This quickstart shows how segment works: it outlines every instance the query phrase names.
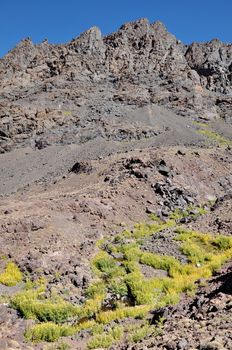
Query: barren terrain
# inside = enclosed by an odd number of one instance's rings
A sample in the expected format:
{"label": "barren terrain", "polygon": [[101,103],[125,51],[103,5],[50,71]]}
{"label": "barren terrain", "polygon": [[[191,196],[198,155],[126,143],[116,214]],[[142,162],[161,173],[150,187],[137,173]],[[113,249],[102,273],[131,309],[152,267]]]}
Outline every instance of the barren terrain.
{"label": "barren terrain", "polygon": [[[94,27],[66,45],[52,45],[46,42],[36,46],[26,39],[0,61],[0,304],[0,350],[96,349],[101,348],[128,350],[163,349],[169,350],[182,349],[220,350],[232,348],[232,285],[231,281],[232,235],[232,91],[231,82],[232,46],[215,40],[208,43],[185,45],[168,32],[160,22],[150,25],[146,19],[125,25],[117,32],[103,39],[98,29]],[[9,263],[13,270],[8,272]]]}

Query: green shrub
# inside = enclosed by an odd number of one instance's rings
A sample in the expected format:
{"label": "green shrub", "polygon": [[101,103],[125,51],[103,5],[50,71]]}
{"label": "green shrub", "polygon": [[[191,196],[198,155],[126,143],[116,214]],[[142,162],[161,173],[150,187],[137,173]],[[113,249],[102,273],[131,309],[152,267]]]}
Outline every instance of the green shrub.
{"label": "green shrub", "polygon": [[104,333],[104,325],[102,324],[95,323],[95,325],[93,325],[92,330],[92,334],[94,335],[98,335]]}
{"label": "green shrub", "polygon": [[101,348],[108,349],[114,342],[114,338],[111,336],[113,335],[102,333],[104,334],[95,335],[88,341],[87,345],[88,349],[96,349]]}
{"label": "green shrub", "polygon": [[188,257],[189,261],[195,264],[202,264],[212,259],[212,253],[209,253],[205,251],[205,250],[195,243],[188,241],[187,241],[183,243],[181,249],[184,254]]}
{"label": "green shrub", "polygon": [[78,333],[83,330],[90,329],[88,330],[92,330],[98,326],[98,325],[95,320],[85,320],[87,321],[82,321],[78,324],[73,326],[74,333]]}
{"label": "green shrub", "polygon": [[227,236],[221,236],[221,235],[217,237],[213,240],[213,245],[215,245],[219,250],[223,250],[224,251],[229,249],[232,248],[232,238]]}
{"label": "green shrub", "polygon": [[82,318],[90,318],[95,317],[97,313],[101,310],[102,306],[102,300],[103,302],[102,295],[100,295],[98,296],[97,297],[96,295],[94,299],[87,299],[82,308],[80,314]]}
{"label": "green shrub", "polygon": [[70,336],[71,334],[72,336],[75,331],[72,326],[67,326],[59,325],[49,322],[48,323],[44,323],[36,325],[29,329],[25,332],[25,337],[27,341],[30,341],[36,343],[43,341],[49,342],[53,342],[57,340],[61,337]]}
{"label": "green shrub", "polygon": [[87,345],[88,347],[88,349],[107,348],[108,348],[113,344],[119,341],[122,336],[123,332],[123,328],[119,326],[117,326],[108,331],[108,333],[106,334],[104,333],[100,334],[96,334],[89,340]]}
{"label": "green shrub", "polygon": [[103,324],[107,324],[113,321],[123,319],[130,317],[135,318],[144,318],[147,314],[149,310],[150,312],[151,306],[149,305],[139,305],[139,306],[119,308],[115,310],[106,311],[104,312],[100,312],[96,317],[96,321]]}
{"label": "green shrub", "polygon": [[157,332],[156,327],[148,324],[145,325],[141,327],[139,327],[133,332],[129,336],[129,341],[135,343],[140,341],[147,337],[151,336],[153,334]]}
{"label": "green shrub", "polygon": [[150,304],[154,301],[154,293],[153,286],[139,273],[133,272],[128,275],[125,280],[129,290],[130,296],[134,299],[134,303],[137,305],[141,305]]}
{"label": "green shrub", "polygon": [[140,223],[135,225],[135,228],[133,232],[133,236],[136,240],[137,239],[145,238],[153,234],[157,233],[175,225],[175,221],[170,220],[165,223],[153,223],[155,224]]}
{"label": "green shrub", "polygon": [[99,296],[101,295],[103,299],[106,292],[106,286],[105,282],[99,279],[100,280],[95,281],[86,289],[85,294],[88,299],[90,298],[91,299],[96,298],[94,297]]}
{"label": "green shrub", "polygon": [[142,252],[139,247],[138,247],[136,243],[130,243],[132,244],[124,245],[121,248],[122,252],[123,251],[125,259],[129,261],[138,261],[142,253]]}
{"label": "green shrub", "polygon": [[108,290],[112,293],[116,295],[119,295],[120,297],[127,296],[128,292],[128,289],[126,284],[122,278],[115,278],[111,280],[109,285]]}
{"label": "green shrub", "polygon": [[0,274],[0,283],[5,285],[8,286],[14,286],[18,284],[18,283],[22,281],[22,274],[18,267],[13,262],[9,262],[6,266],[5,270],[4,272]]}
{"label": "green shrub", "polygon": [[143,253],[140,258],[140,262],[143,264],[153,267],[155,269],[159,269],[166,270],[169,274],[171,270],[180,271],[181,269],[181,264],[178,260],[171,256],[161,256],[157,254],[149,253]]}
{"label": "green shrub", "polygon": [[67,350],[71,348],[71,346],[65,342],[60,342],[62,343],[57,344],[57,350]]}
{"label": "green shrub", "polygon": [[94,259],[93,261],[94,271],[96,272],[105,278],[111,278],[113,277],[122,275],[124,272],[117,264],[117,262],[107,253],[103,251],[100,251]]}
{"label": "green shrub", "polygon": [[65,321],[72,317],[79,316],[81,311],[80,307],[75,306],[70,303],[66,302],[61,299],[54,301],[44,299],[40,299],[41,295],[40,291],[36,290],[29,290],[17,293],[11,300],[10,305],[20,313],[24,318],[29,319],[36,319],[42,322],[46,322],[51,321],[56,323],[60,323]]}

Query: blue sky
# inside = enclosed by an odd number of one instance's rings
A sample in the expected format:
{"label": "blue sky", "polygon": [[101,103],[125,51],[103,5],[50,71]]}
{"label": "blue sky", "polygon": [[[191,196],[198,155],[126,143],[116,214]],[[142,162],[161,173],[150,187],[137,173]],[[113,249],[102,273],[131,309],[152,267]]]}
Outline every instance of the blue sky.
{"label": "blue sky", "polygon": [[0,57],[16,45],[22,39],[30,36],[35,44],[46,38],[52,43],[64,43],[79,35],[80,33],[94,25],[99,26],[103,34],[107,34],[115,30],[126,22],[135,20],[142,17],[146,17],[152,22],[160,20],[165,24],[169,31],[176,35],[176,37],[186,43],[194,41],[206,41],[216,38],[226,42],[232,42],[232,0],[134,0],[84,0],[29,0],[0,0]]}

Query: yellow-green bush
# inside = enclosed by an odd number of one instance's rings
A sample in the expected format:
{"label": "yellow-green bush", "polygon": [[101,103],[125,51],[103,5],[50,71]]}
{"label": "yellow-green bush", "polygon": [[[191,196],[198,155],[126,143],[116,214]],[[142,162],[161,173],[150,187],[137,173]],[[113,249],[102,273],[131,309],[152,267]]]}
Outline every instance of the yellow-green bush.
{"label": "yellow-green bush", "polygon": [[108,287],[108,290],[112,293],[116,295],[119,295],[120,297],[127,296],[128,292],[128,289],[126,284],[124,280],[124,278],[119,278],[119,277],[111,280]]}
{"label": "yellow-green bush", "polygon": [[224,236],[220,235],[218,236],[213,240],[212,244],[216,246],[218,249],[223,251],[232,248],[232,237]]}
{"label": "yellow-green bush", "polygon": [[95,272],[96,273],[100,276],[101,276],[107,279],[113,277],[120,276],[124,274],[124,270],[118,266],[115,260],[107,253],[103,251],[100,251],[95,257],[93,261],[93,268]]}
{"label": "yellow-green bush", "polygon": [[81,312],[81,308],[70,303],[64,301],[60,298],[53,301],[42,298],[41,290],[28,290],[17,293],[14,297],[12,297],[10,305],[20,313],[24,318],[29,319],[36,319],[42,322],[46,322],[51,321],[56,323],[60,323],[65,321],[72,317],[79,316]]}
{"label": "yellow-green bush", "polygon": [[88,347],[88,349],[107,348],[108,348],[113,344],[119,341],[122,336],[123,332],[123,328],[119,326],[116,326],[108,331],[106,335],[105,333],[100,334],[96,334],[89,340],[87,345]]}
{"label": "yellow-green bush", "polygon": [[181,269],[181,264],[178,260],[171,256],[161,256],[157,254],[151,253],[146,253],[148,252],[141,254],[140,261],[141,263],[152,267],[155,269],[161,269],[165,270],[169,273],[171,270],[180,271]]}
{"label": "yellow-green bush", "polygon": [[48,322],[44,323],[38,324],[34,326],[27,330],[26,329],[25,336],[26,340],[29,341],[37,343],[43,341],[49,342],[53,342],[57,340],[61,337],[73,335],[75,331],[71,326],[58,325],[54,323],[50,322]]}
{"label": "yellow-green bush", "polygon": [[89,329],[91,330],[96,329],[96,328],[98,325],[95,320],[89,320],[85,321],[73,326],[74,333],[78,333],[83,330]]}
{"label": "yellow-green bush", "polygon": [[147,324],[145,324],[145,325],[141,327],[137,327],[136,331],[135,329],[130,335],[129,333],[129,341],[134,343],[138,342],[147,337],[148,337],[157,332],[157,328],[154,326]]}
{"label": "yellow-green bush", "polygon": [[79,315],[81,315],[81,317],[86,318],[86,317],[88,318],[95,317],[97,313],[101,310],[102,306],[102,297],[100,294],[99,296],[95,296],[94,299],[87,299],[80,312]]}
{"label": "yellow-green bush", "polygon": [[147,314],[150,309],[151,309],[151,305],[138,305],[140,306],[129,307],[119,308],[119,309],[102,312],[99,313],[96,318],[96,321],[103,324],[107,324],[113,321],[123,319],[130,317],[135,318],[144,318]]}
{"label": "yellow-green bush", "polygon": [[88,300],[89,299],[93,299],[97,296],[102,296],[102,298],[104,298],[106,291],[106,285],[104,281],[100,279],[93,281],[93,283],[86,289],[85,294]]}
{"label": "yellow-green bush", "polygon": [[9,262],[6,266],[5,270],[4,272],[0,274],[0,283],[5,285],[8,286],[14,286],[18,284],[18,283],[22,281],[22,274],[18,267],[13,262]]}
{"label": "yellow-green bush", "polygon": [[181,210],[177,208],[174,212],[170,214],[169,219],[173,220],[178,221],[183,218],[190,217],[193,219],[198,217],[199,216],[207,213],[207,210],[203,208],[204,207],[189,205],[185,210]]}
{"label": "yellow-green bush", "polygon": [[111,334],[107,334],[103,333],[103,334],[94,335],[88,342],[87,345],[88,349],[96,349],[101,348],[108,349],[114,342],[115,341]]}
{"label": "yellow-green bush", "polygon": [[165,223],[151,223],[153,224],[142,223],[136,224],[132,234],[135,239],[145,238],[151,235],[159,232],[175,225],[175,221],[171,220],[170,220]]}

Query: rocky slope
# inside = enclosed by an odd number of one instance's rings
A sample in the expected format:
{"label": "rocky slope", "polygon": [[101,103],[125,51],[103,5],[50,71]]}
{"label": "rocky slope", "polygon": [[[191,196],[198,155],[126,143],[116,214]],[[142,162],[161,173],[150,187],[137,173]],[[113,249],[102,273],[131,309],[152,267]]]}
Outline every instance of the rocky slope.
{"label": "rocky slope", "polygon": [[[65,45],[52,45],[46,41],[36,46],[27,38],[0,61],[0,326],[0,350],[54,350],[98,348],[139,350],[152,349],[220,350],[231,349],[232,329],[231,317],[232,197],[232,45],[213,40],[208,43],[185,45],[168,32],[161,22],[151,24],[145,19],[123,25],[116,33],[103,37],[96,26]],[[116,317],[104,323],[101,318],[114,312],[131,311],[133,315],[137,307],[149,307],[144,316]],[[95,280],[104,284],[105,295],[97,295],[97,307],[93,297]],[[148,257],[166,263],[158,267],[141,258]],[[57,327],[68,327],[64,339],[56,335]],[[162,287],[148,288],[157,281],[166,284],[157,295],[153,294]],[[147,294],[162,300],[154,305],[154,300],[143,300]],[[44,332],[33,333],[34,326],[43,327]],[[83,314],[68,314],[80,307]],[[106,259],[95,262],[98,253]],[[181,231],[184,236],[185,250],[181,242]],[[51,345],[44,340],[56,340]],[[134,282],[133,268],[137,274]],[[194,296],[194,284],[198,289]]]}
{"label": "rocky slope", "polygon": [[[138,222],[147,222],[151,213],[159,216],[165,224],[169,216],[179,208],[185,210],[192,205],[193,213],[181,220],[182,226],[189,230],[207,232],[217,236],[221,234],[230,236],[232,228],[231,211],[232,159],[230,150],[168,147],[163,148],[132,151],[95,160],[75,164],[69,174],[62,177],[57,177],[55,181],[32,185],[27,189],[2,199],[0,209],[0,268],[3,272],[7,261],[14,261],[23,273],[35,281],[40,277],[45,277],[47,282],[47,297],[53,291],[75,305],[83,302],[86,288],[92,283],[91,260],[98,251],[95,243],[104,237],[113,237]],[[231,295],[230,282],[225,283],[218,295],[216,289],[222,284],[213,280],[208,288],[203,286],[198,298],[184,296],[179,306],[164,311],[165,323],[162,333],[157,337],[147,336],[135,344],[123,340],[110,349],[230,349],[231,335],[228,331],[231,327],[230,313]],[[13,287],[0,285],[0,292],[2,296],[0,327],[0,341],[1,349],[62,349],[63,342],[71,349],[85,349],[91,333],[85,331],[80,335],[65,338],[51,345],[45,343],[33,344],[25,342],[24,331],[34,325],[33,321],[25,320],[10,307],[8,298],[23,290],[24,282]],[[175,234],[171,227],[149,237],[143,242],[143,250],[162,255],[171,255],[182,261],[186,261],[175,240]],[[204,204],[207,211],[203,216],[198,215],[197,205]],[[229,263],[222,274],[218,274],[223,282],[231,267]],[[145,276],[153,276],[152,269],[142,265]],[[210,209],[210,202],[217,200]]]}
{"label": "rocky slope", "polygon": [[185,45],[168,32],[162,23],[158,22],[151,24],[145,19],[123,25],[117,32],[103,38],[100,31],[96,26],[65,45],[53,45],[45,41],[38,45],[34,45],[29,38],[21,42],[0,61],[0,141],[1,153],[21,145],[28,145],[39,148],[58,143],[82,143],[97,137],[114,140],[127,140],[153,136],[158,132],[149,118],[129,118],[141,106],[161,105],[170,108],[178,114],[184,116],[191,116],[195,119],[210,119],[221,118],[230,123],[232,106],[232,46],[216,40],[203,44]]}

